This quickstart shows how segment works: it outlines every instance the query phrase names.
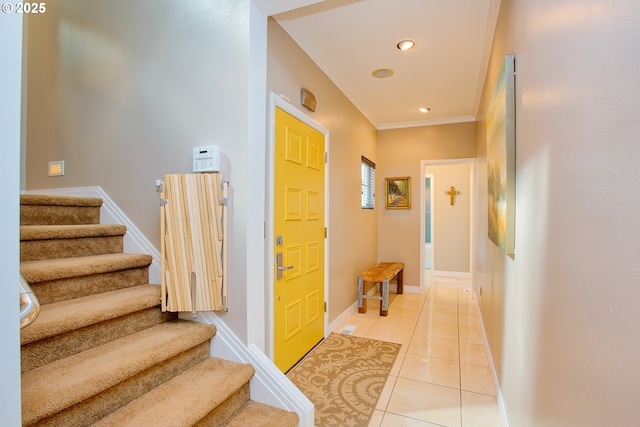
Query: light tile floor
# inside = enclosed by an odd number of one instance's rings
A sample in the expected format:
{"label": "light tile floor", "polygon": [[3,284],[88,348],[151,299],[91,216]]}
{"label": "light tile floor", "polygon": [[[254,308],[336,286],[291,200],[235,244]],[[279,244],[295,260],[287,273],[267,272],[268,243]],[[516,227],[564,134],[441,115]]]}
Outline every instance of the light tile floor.
{"label": "light tile floor", "polygon": [[379,316],[379,301],[369,299],[367,313],[353,315],[333,332],[339,332],[351,325],[356,327],[352,335],[400,343],[402,346],[368,427],[435,427],[439,426],[456,427],[501,427],[501,422],[484,342],[482,328],[475,302],[469,291],[470,280],[435,276],[425,294],[405,293],[401,295],[390,294],[389,314],[385,317]]}

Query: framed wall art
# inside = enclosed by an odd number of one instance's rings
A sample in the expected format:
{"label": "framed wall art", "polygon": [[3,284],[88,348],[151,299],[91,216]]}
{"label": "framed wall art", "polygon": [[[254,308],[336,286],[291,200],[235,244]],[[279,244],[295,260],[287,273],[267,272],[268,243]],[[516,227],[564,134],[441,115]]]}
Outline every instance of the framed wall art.
{"label": "framed wall art", "polygon": [[515,252],[515,136],[515,56],[506,54],[487,112],[486,126],[487,130],[487,173],[488,195],[488,238],[508,255],[513,256]]}
{"label": "framed wall art", "polygon": [[386,209],[411,209],[411,202],[410,198],[411,194],[410,183],[410,177],[394,177],[390,178],[385,178],[385,205]]}

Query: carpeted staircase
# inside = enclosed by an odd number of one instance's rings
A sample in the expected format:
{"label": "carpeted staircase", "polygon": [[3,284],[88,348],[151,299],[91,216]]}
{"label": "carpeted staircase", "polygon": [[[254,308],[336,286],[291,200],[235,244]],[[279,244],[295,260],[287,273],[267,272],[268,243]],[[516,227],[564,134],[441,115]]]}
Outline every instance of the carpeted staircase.
{"label": "carpeted staircase", "polygon": [[21,272],[42,304],[40,315],[35,322],[21,330],[22,358],[22,418],[25,426],[228,426],[297,426],[297,414],[251,401],[249,382],[254,373],[253,366],[210,357],[210,341],[217,331],[214,326],[178,319],[174,313],[163,313],[160,308],[160,286],[147,284],[151,256],[123,253],[124,226],[99,224],[102,199],[21,195]]}

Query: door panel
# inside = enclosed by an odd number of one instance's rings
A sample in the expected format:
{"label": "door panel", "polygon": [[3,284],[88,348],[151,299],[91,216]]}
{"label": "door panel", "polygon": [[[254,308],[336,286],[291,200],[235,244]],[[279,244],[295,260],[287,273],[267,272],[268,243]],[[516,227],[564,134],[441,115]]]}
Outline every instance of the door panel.
{"label": "door panel", "polygon": [[[324,337],[324,164],[324,135],[280,109],[276,107],[274,178],[274,259],[274,362],[285,373]],[[281,264],[278,270],[278,258]]]}

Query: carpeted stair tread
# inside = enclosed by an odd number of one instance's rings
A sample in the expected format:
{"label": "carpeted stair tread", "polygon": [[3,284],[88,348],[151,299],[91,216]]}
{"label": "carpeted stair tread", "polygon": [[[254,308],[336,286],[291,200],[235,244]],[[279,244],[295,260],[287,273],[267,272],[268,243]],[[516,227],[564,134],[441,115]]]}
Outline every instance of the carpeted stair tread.
{"label": "carpeted stair tread", "polygon": [[25,345],[43,339],[81,328],[148,308],[160,305],[161,299],[161,292],[160,287],[156,285],[146,284],[60,302],[42,305],[40,313],[36,321],[27,328],[21,329],[21,344]]}
{"label": "carpeted stair tread", "polygon": [[192,426],[228,399],[239,389],[249,381],[255,372],[253,366],[211,357],[154,389],[92,425],[96,427],[128,427],[161,426],[165,427],[178,426]]}
{"label": "carpeted stair tread", "polygon": [[22,375],[22,396],[23,424],[29,425],[39,420],[57,413],[71,406],[100,393],[162,362],[212,338],[215,334],[215,326],[180,320],[174,320],[119,339],[32,370]]}
{"label": "carpeted stair tread", "polygon": [[100,224],[100,213],[102,202],[101,198],[85,197],[51,196],[42,195],[24,194],[21,195],[20,214],[20,225],[42,225],[47,224],[51,225],[74,224]]}
{"label": "carpeted stair tread", "polygon": [[211,340],[216,333],[216,326],[178,319],[177,314],[161,311],[161,287],[148,284],[152,255],[123,253],[126,226],[99,224],[103,202],[100,198],[22,194],[20,202],[20,270],[43,306],[36,322],[21,330],[22,426],[85,426],[91,423],[102,426],[183,426],[187,427],[264,426],[292,427],[298,424],[298,415],[250,401],[251,390],[250,381],[256,371],[252,366],[211,357]]}
{"label": "carpeted stair tread", "polygon": [[22,262],[20,266],[21,273],[28,283],[35,283],[65,278],[76,277],[118,271],[133,268],[145,267],[151,264],[153,259],[150,255],[142,254],[116,253],[118,254],[109,254],[59,259],[32,261]]}
{"label": "carpeted stair tread", "polygon": [[124,236],[126,232],[126,227],[121,225],[109,225],[91,224],[89,225],[33,225],[21,226],[20,261],[24,262],[48,259],[57,259],[117,253],[122,253],[124,246]]}
{"label": "carpeted stair tread", "polygon": [[20,227],[20,241],[33,240],[62,239],[69,239],[95,237],[124,236],[127,230],[126,226],[114,224],[109,225],[97,224],[84,224],[82,225],[24,225]]}
{"label": "carpeted stair tread", "polygon": [[35,205],[58,206],[92,207],[98,207],[102,206],[103,202],[102,198],[88,197],[62,196],[55,196],[31,194],[20,194],[20,205]]}
{"label": "carpeted stair tread", "polygon": [[231,418],[222,426],[227,427],[245,427],[249,426],[272,427],[294,427],[298,425],[299,421],[299,417],[295,412],[291,412],[253,401],[249,401]]}

